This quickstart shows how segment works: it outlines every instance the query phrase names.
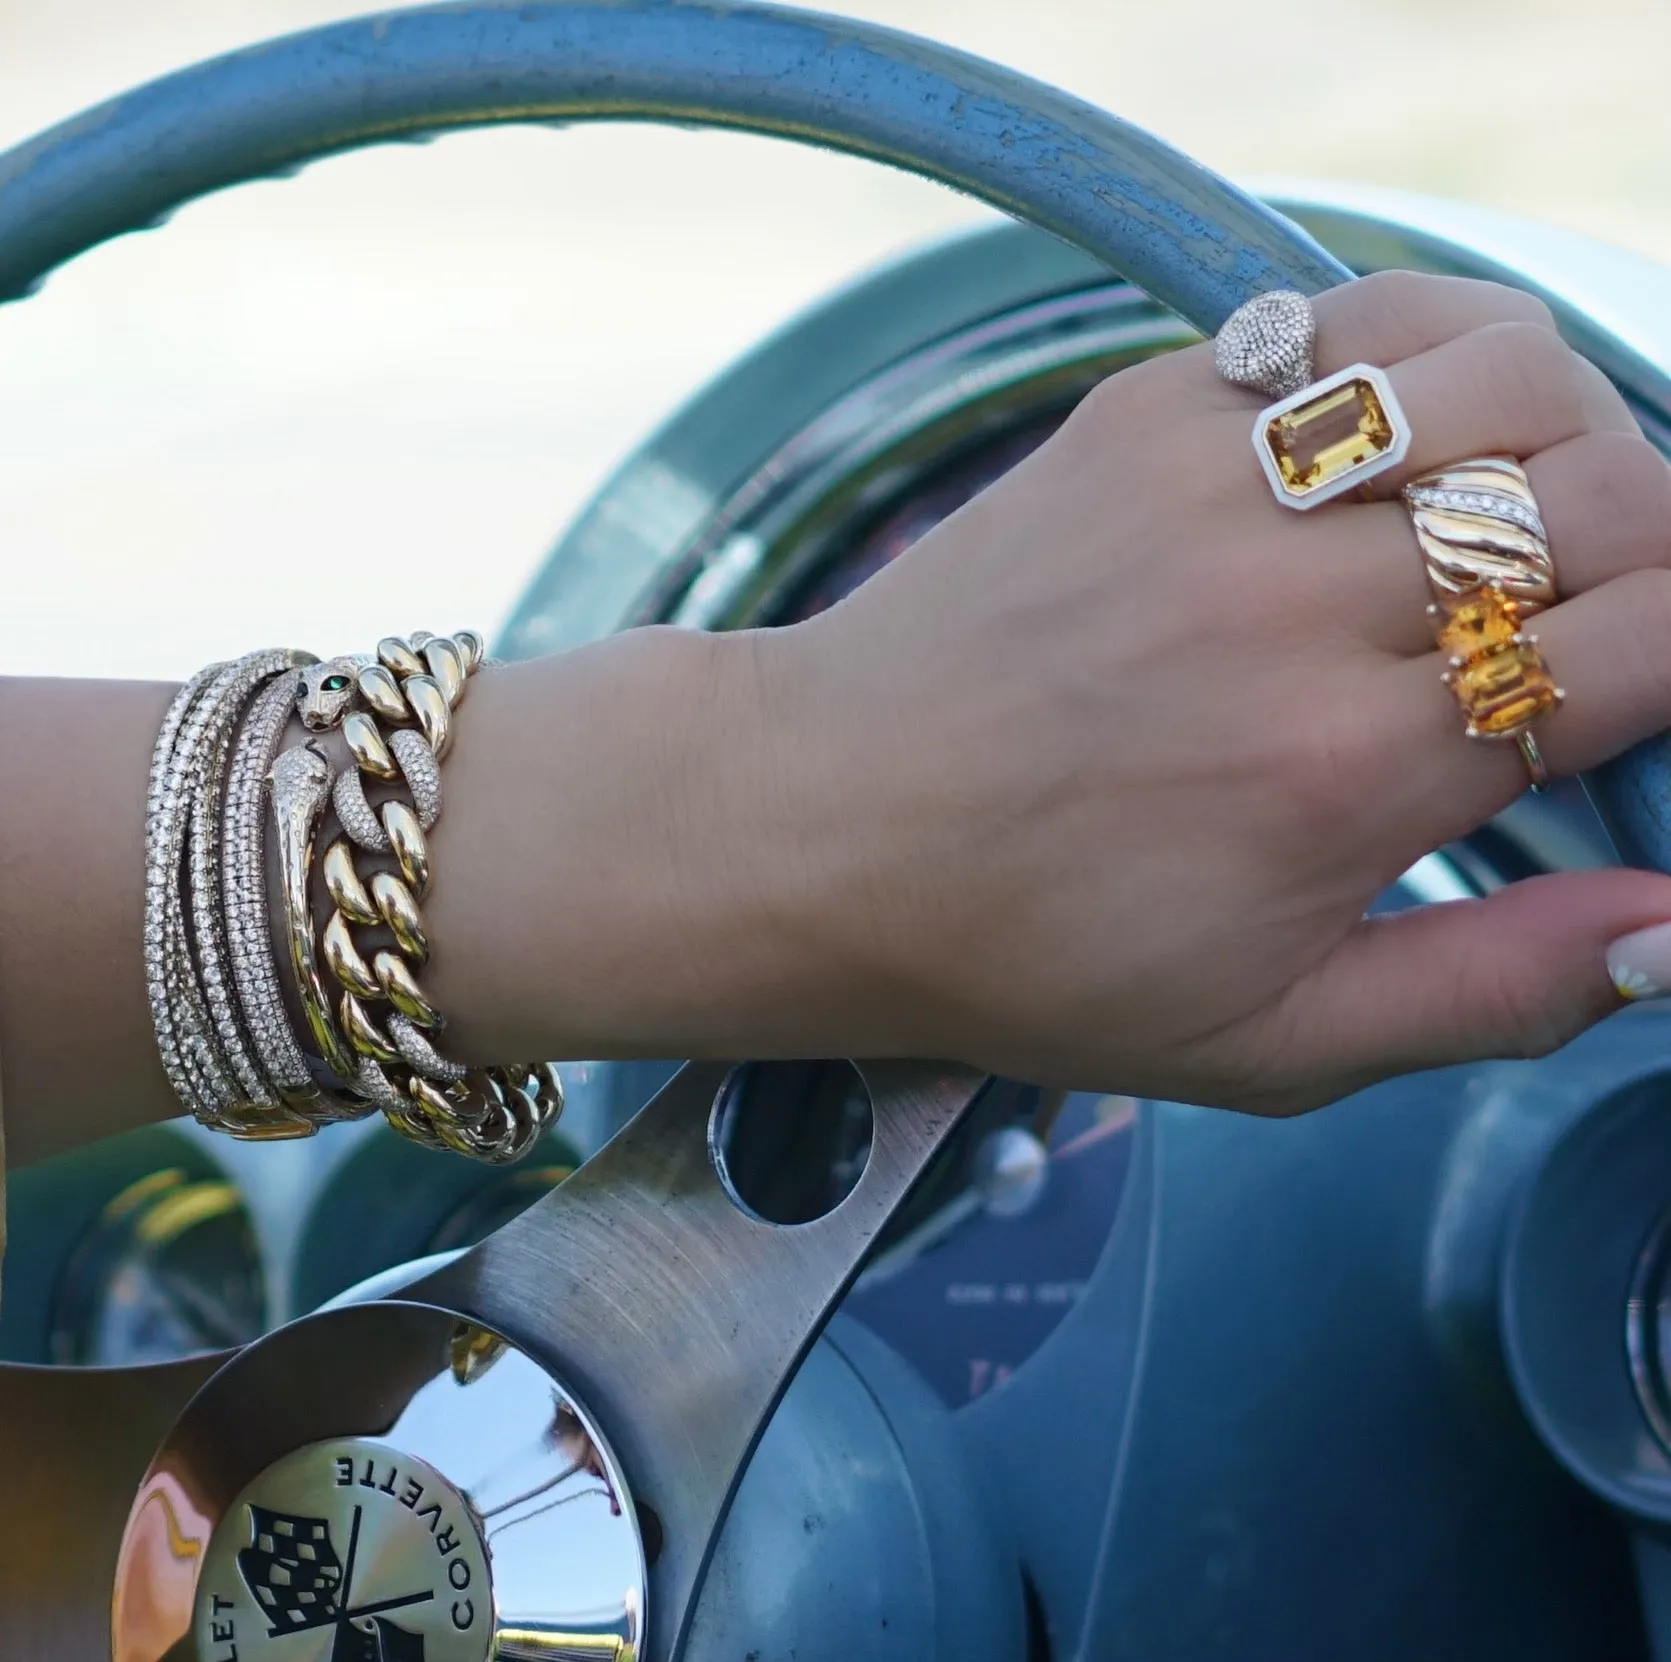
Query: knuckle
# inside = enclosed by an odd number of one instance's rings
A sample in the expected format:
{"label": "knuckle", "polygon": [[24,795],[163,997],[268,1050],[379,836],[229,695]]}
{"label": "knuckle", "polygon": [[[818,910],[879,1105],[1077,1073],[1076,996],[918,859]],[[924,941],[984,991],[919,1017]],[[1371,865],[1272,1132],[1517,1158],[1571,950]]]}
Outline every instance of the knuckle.
{"label": "knuckle", "polygon": [[1546,334],[1558,336],[1556,320],[1550,306],[1538,296],[1504,284],[1474,279],[1462,279],[1476,285],[1483,303],[1481,309],[1503,323],[1511,323],[1537,329]]}
{"label": "knuckle", "polygon": [[1545,419],[1538,425],[1576,431],[1583,426],[1584,385],[1577,358],[1557,335],[1532,323],[1506,321],[1485,325],[1471,337],[1475,387],[1481,396],[1517,422],[1532,411]]}
{"label": "knuckle", "polygon": [[[1409,270],[1388,270],[1369,274],[1318,296],[1314,303],[1321,340],[1326,342],[1334,331],[1341,358],[1361,355],[1360,347],[1367,339],[1373,352],[1380,341],[1399,343],[1428,340],[1438,334],[1446,311],[1442,281]],[[1393,347],[1400,358],[1408,354],[1401,346]]]}
{"label": "knuckle", "polygon": [[1641,434],[1606,431],[1589,434],[1583,441],[1583,489],[1587,496],[1586,513],[1605,513],[1621,524],[1630,540],[1646,542],[1663,552],[1671,519],[1671,467]]}
{"label": "knuckle", "polygon": [[1392,318],[1404,331],[1414,331],[1422,323],[1449,317],[1469,319],[1474,327],[1489,326],[1492,322],[1519,323],[1554,333],[1556,326],[1552,311],[1543,300],[1525,291],[1492,281],[1395,269],[1366,275],[1354,285],[1362,301],[1377,313]]}
{"label": "knuckle", "polygon": [[1359,298],[1380,310],[1393,313],[1402,323],[1420,318],[1437,302],[1443,291],[1443,283],[1428,275],[1405,269],[1393,269],[1373,273],[1358,279],[1356,287]]}
{"label": "knuckle", "polygon": [[1532,1059],[1550,1055],[1571,1040],[1586,1025],[1584,1013],[1564,999],[1549,999],[1540,983],[1521,966],[1493,953],[1484,965],[1475,965],[1472,977],[1476,992],[1475,1018],[1478,1024],[1481,1052]]}
{"label": "knuckle", "polygon": [[1068,418],[1066,430],[1088,431],[1095,439],[1102,439],[1128,422],[1133,395],[1134,380],[1129,371],[1116,371],[1098,382],[1083,396]]}

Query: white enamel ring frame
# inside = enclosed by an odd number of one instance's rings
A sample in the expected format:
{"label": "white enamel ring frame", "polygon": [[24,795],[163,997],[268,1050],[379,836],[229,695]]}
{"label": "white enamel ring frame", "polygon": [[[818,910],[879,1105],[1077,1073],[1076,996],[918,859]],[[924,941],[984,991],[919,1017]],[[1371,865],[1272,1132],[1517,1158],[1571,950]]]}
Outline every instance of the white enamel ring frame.
{"label": "white enamel ring frame", "polygon": [[[1411,429],[1384,370],[1362,363],[1348,366],[1260,410],[1254,424],[1251,443],[1276,500],[1294,510],[1307,511],[1359,488],[1372,479],[1400,465],[1408,455],[1411,439]],[[1272,423],[1288,412],[1311,403],[1355,381],[1367,382],[1373,389],[1392,434],[1388,447],[1348,468],[1332,480],[1298,491],[1284,480],[1266,436]]]}

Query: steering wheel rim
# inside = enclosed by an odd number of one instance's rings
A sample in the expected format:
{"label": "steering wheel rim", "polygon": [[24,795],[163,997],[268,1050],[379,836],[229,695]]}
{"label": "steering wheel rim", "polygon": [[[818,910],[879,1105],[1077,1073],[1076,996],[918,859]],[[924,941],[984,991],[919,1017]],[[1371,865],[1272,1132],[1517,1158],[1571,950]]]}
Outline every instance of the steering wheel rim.
{"label": "steering wheel rim", "polygon": [[[63,262],[113,236],[154,225],[194,197],[366,145],[428,136],[453,128],[523,122],[637,119],[724,127],[795,139],[890,163],[949,185],[1055,234],[1104,262],[1208,333],[1250,294],[1279,286],[1317,293],[1351,274],[1289,221],[1140,130],[1073,98],[979,60],[882,27],[798,11],[687,0],[476,0],[352,20],[233,54],[165,78],[93,110],[0,157],[0,300],[23,297]],[[741,1460],[863,1252],[978,1086],[955,1075],[930,1078],[908,1069],[874,1074],[878,1120],[898,1133],[897,1171],[872,1182],[867,1215],[846,1241],[832,1232],[822,1280],[809,1296],[780,1299],[784,1339],[748,1405],[752,1422],[734,1444]],[[537,1289],[509,1272],[512,1256],[538,1261],[542,1247],[594,1233],[603,1170],[573,1191],[559,1190],[460,1264],[414,1290],[442,1308],[481,1316],[536,1349],[546,1315]],[[1666,768],[1639,755],[1615,765],[1609,796],[1639,804],[1671,800]],[[667,1096],[662,1129],[688,1132],[714,1084],[700,1070]],[[653,1608],[648,1656],[676,1654],[688,1617],[688,1601],[663,1617]],[[1671,813],[1648,815],[1632,850],[1671,866]],[[705,1551],[678,1555],[686,1598],[700,1580]],[[584,1262],[555,1265],[577,1294],[585,1289]],[[611,1146],[618,1176],[634,1151],[631,1130]],[[666,1143],[659,1161],[645,1154],[647,1173],[667,1170]],[[759,1259],[753,1273],[784,1275]]]}
{"label": "steering wheel rim", "polygon": [[1141,129],[1064,93],[978,58],[881,26],[776,6],[715,4],[707,0],[476,0],[373,15],[281,38],[182,70],[100,105],[0,157],[0,301],[22,298],[60,264],[114,236],[151,227],[197,196],[373,144],[419,139],[467,126],[629,119],[732,128],[842,150],[937,180],[1081,246],[1208,333],[1252,293],[1282,285],[1316,292],[1352,275],[1299,227]]}

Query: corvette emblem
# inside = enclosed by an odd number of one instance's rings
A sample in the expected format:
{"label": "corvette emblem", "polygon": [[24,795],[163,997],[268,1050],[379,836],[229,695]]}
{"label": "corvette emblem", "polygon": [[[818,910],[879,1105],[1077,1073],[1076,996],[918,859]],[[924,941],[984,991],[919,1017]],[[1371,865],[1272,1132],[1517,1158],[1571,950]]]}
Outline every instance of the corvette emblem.
{"label": "corvette emblem", "polygon": [[486,1662],[494,1629],[488,1559],[476,1517],[467,1499],[431,1466],[370,1439],[344,1439],[305,1447],[276,1462],[251,1483],[228,1510],[208,1549],[198,1587],[194,1623],[200,1662],[382,1662]]}

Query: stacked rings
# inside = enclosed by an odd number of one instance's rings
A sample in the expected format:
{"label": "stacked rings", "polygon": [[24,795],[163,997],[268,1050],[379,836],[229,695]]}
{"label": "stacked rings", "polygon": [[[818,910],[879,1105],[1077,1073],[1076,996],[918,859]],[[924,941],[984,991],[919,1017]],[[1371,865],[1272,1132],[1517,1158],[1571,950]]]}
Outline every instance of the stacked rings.
{"label": "stacked rings", "polygon": [[[1549,776],[1531,726],[1565,699],[1524,621],[1557,600],[1554,567],[1543,520],[1523,467],[1512,457],[1488,456],[1461,461],[1412,480],[1403,490],[1434,598],[1428,612],[1448,664],[1442,678],[1463,711],[1468,737],[1516,744],[1536,790],[1545,787]],[[1231,314],[1215,338],[1215,365],[1223,379],[1277,399],[1254,418],[1252,446],[1277,502],[1306,511],[1360,488],[1406,459],[1411,432],[1387,376],[1375,366],[1359,364],[1314,380],[1315,320],[1307,297],[1288,290],[1258,295]]]}
{"label": "stacked rings", "polygon": [[1439,646],[1449,657],[1442,679],[1462,708],[1470,738],[1513,742],[1520,751],[1535,791],[1545,788],[1549,775],[1530,725],[1559,706],[1566,694],[1556,684],[1541,653],[1537,636],[1522,629],[1523,622],[1557,600],[1553,560],[1540,511],[1523,468],[1511,457],[1482,457],[1459,462],[1412,480],[1403,491],[1435,601],[1428,609]]}
{"label": "stacked rings", "polygon": [[1305,512],[1352,491],[1400,464],[1408,453],[1411,432],[1389,380],[1381,369],[1361,362],[1317,381],[1314,377],[1315,322],[1310,302],[1300,293],[1283,290],[1258,295],[1231,314],[1215,338],[1215,365],[1224,380],[1277,398],[1254,419],[1253,449],[1277,502]]}

